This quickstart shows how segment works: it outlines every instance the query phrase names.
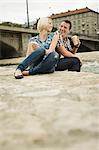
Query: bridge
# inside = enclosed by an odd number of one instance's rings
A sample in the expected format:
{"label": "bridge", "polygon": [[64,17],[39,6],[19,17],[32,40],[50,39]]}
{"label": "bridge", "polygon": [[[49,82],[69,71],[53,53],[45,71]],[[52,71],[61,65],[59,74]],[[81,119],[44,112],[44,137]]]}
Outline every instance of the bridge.
{"label": "bridge", "polygon": [[[17,57],[21,56],[25,56],[27,48],[28,42],[30,38],[31,37],[37,34],[37,30],[30,29],[26,28],[13,27],[0,25],[0,59],[7,58]],[[98,51],[99,49],[99,39],[91,38],[93,37],[89,38],[91,37],[80,36],[81,44],[80,49],[79,47],[79,52],[83,52],[87,51],[85,52],[92,51]]]}
{"label": "bridge", "polygon": [[37,30],[30,29],[26,28],[13,27],[0,25],[0,58],[10,58],[14,57],[25,56],[27,48],[28,42],[30,38],[31,37],[37,34]]}
{"label": "bridge", "polygon": [[91,37],[84,36],[80,35],[79,37],[81,42],[81,44],[79,48],[79,52],[87,52],[85,51],[89,52],[94,51],[99,51],[99,38]]}

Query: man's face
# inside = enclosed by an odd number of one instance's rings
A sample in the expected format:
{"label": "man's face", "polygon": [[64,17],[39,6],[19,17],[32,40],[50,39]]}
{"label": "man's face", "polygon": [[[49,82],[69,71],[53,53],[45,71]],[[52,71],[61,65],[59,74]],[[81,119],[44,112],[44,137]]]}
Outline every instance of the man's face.
{"label": "man's face", "polygon": [[67,36],[70,32],[70,28],[69,30],[70,24],[68,23],[62,22],[59,27],[59,31],[60,31],[63,38],[67,37]]}

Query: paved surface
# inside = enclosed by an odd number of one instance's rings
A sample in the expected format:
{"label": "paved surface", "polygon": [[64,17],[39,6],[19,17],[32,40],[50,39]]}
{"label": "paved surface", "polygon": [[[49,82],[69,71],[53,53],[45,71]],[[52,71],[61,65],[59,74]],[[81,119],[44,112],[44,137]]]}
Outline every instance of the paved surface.
{"label": "paved surface", "polygon": [[[99,53],[87,53],[85,54],[79,54],[83,61],[84,59],[82,70],[80,73],[63,71],[64,72],[56,72],[52,74],[39,75],[24,77],[24,79],[18,80],[14,79],[13,74],[16,66],[6,66],[0,67],[0,150],[36,150],[98,150],[99,146],[99,92],[99,74],[96,72],[85,71],[86,65],[88,63],[93,63],[98,64],[99,60]],[[90,65],[91,69],[93,67]]]}

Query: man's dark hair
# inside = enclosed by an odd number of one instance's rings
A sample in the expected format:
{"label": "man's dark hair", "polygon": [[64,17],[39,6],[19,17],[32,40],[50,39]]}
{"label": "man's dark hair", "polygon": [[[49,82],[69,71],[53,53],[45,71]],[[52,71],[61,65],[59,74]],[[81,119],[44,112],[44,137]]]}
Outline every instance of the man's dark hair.
{"label": "man's dark hair", "polygon": [[70,30],[72,28],[72,24],[71,21],[67,20],[64,20],[64,22],[69,24],[70,25],[69,28]]}

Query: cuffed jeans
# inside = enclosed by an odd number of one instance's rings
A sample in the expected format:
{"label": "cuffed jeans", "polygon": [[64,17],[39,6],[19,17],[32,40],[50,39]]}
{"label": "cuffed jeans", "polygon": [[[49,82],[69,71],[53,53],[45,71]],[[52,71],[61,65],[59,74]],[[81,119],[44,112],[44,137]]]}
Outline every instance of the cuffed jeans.
{"label": "cuffed jeans", "polygon": [[57,71],[62,71],[66,70],[71,71],[75,71],[80,72],[81,64],[80,60],[76,57],[63,57],[65,58],[60,58],[58,63],[57,64],[56,68],[54,69]]}
{"label": "cuffed jeans", "polygon": [[41,48],[39,48],[32,53],[21,63],[20,62],[19,66],[16,68],[22,71],[26,70],[29,66],[29,73],[30,75],[39,74],[47,73],[51,73],[55,71],[55,66],[56,66],[59,59],[59,57],[58,53],[54,51],[46,56],[45,53],[45,49]]}

